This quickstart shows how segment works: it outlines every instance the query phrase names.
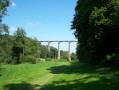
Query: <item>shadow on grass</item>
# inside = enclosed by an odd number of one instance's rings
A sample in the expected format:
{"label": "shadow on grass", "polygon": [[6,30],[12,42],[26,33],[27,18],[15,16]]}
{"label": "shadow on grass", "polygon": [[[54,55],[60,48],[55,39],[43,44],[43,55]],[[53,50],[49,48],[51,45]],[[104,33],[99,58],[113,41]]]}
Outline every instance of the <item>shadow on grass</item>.
{"label": "shadow on grass", "polygon": [[77,80],[74,76],[74,79],[69,80],[65,79],[65,78],[59,81],[60,80],[56,81],[52,81],[52,83],[42,86],[39,90],[118,90],[119,88],[119,84],[118,86],[119,80],[119,71],[117,74],[115,70],[111,70],[113,69],[107,67],[105,68],[98,67],[84,64],[80,64],[77,62],[72,62],[71,65],[56,66],[54,67],[49,68],[50,72],[54,74],[68,74],[68,75],[72,74],[81,75],[79,74],[83,75],[87,75],[86,77],[82,77],[78,79]]}
{"label": "shadow on grass", "polygon": [[32,85],[28,83],[24,82],[16,84],[15,83],[9,84],[4,86],[4,90],[37,90],[35,89],[41,87],[38,85]]}
{"label": "shadow on grass", "polygon": [[[113,83],[113,81],[111,81],[111,79],[100,78],[100,80],[88,82],[87,83],[83,81],[81,80],[83,79],[76,79],[72,81],[64,81],[66,80],[60,81],[56,81],[52,82],[52,84],[45,85],[40,89],[38,90],[118,90],[119,88],[119,87],[118,83]],[[89,76],[88,78],[90,78]]]}
{"label": "shadow on grass", "polygon": [[112,72],[111,68],[106,67],[108,68],[102,68],[94,66],[81,63],[77,62],[71,62],[71,65],[69,65],[55,66],[48,69],[49,71],[50,69],[50,73],[57,74],[64,74],[62,73],[67,74],[87,74],[85,73],[91,74],[95,73],[106,74],[110,73],[111,70]]}
{"label": "shadow on grass", "polygon": [[0,71],[4,70],[5,69],[0,67]]}

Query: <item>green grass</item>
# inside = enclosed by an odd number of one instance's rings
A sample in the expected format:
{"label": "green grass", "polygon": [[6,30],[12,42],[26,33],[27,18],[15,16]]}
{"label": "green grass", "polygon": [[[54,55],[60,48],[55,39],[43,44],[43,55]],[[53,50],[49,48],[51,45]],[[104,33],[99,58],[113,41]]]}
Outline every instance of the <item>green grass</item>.
{"label": "green grass", "polygon": [[71,65],[64,65],[60,66],[52,67],[48,70],[52,71],[50,72],[56,74],[53,79],[50,80],[48,84],[44,85],[41,90],[48,90],[46,89],[51,90],[118,90],[119,88],[119,71],[117,70],[116,70],[109,68],[101,68],[93,66],[85,65],[87,64],[75,63],[71,63]]}
{"label": "green grass", "polygon": [[0,90],[118,90],[119,88],[119,71],[114,69],[108,68],[102,68],[94,66],[90,66],[85,64],[83,64],[76,62],[68,63],[70,62],[52,62],[49,61],[45,62],[41,62],[37,64],[29,64],[11,65],[1,65],[0,70]]}
{"label": "green grass", "polygon": [[[49,77],[50,76],[47,74],[50,74],[48,68],[55,66],[61,65],[66,63],[64,62],[60,62],[62,63],[56,62],[52,62],[46,61],[48,62],[41,62],[37,64],[31,64],[25,63],[27,64],[12,65],[4,64],[0,65],[0,90],[5,90],[3,89],[7,90],[5,88],[10,86],[10,88],[12,88],[11,86],[13,85],[13,87],[16,85],[17,85],[19,86],[17,87],[21,89],[8,89],[9,90],[25,90],[20,86],[26,86],[24,85],[28,86],[25,84],[29,84],[30,87],[30,84],[34,84],[34,83],[38,82],[39,79],[40,82],[42,86],[42,83],[46,83],[44,82],[47,81],[48,78],[47,77]],[[44,80],[43,82],[42,77],[46,76],[44,75],[48,75],[46,78],[44,78]],[[40,79],[42,80],[41,82]],[[31,88],[30,90],[32,90]]]}

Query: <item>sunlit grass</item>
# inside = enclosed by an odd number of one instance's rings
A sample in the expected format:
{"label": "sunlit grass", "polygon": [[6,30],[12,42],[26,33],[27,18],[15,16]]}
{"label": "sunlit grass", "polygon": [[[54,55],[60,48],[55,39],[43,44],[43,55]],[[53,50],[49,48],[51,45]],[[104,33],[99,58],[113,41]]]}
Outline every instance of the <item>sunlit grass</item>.
{"label": "sunlit grass", "polygon": [[53,66],[57,66],[58,64],[58,62],[50,62],[46,61],[48,62],[41,62],[37,64],[28,64],[28,63],[16,65],[10,65],[6,64],[6,65],[4,64],[0,66],[0,76],[1,74],[0,79],[0,90],[2,90],[2,87],[5,85],[13,83],[29,82],[32,82],[33,80],[43,76],[44,75],[50,72],[46,69],[51,67]]}
{"label": "sunlit grass", "polygon": [[1,65],[0,74],[0,90],[118,90],[119,86],[118,84],[119,82],[119,71],[117,70],[106,67],[107,68],[102,68],[94,66],[83,64],[82,64],[78,62],[55,62],[45,61],[47,62],[42,62],[35,64],[28,64],[10,65]]}

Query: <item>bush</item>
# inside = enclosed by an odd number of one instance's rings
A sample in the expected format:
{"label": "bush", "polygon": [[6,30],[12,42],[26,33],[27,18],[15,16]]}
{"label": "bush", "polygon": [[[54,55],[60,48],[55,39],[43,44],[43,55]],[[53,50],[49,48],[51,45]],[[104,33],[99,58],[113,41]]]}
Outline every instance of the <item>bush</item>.
{"label": "bush", "polygon": [[52,61],[52,59],[50,58],[46,58],[45,61]]}
{"label": "bush", "polygon": [[75,53],[72,53],[71,56],[71,60],[77,60],[77,57]]}
{"label": "bush", "polygon": [[12,59],[11,64],[19,64],[17,63],[18,57],[15,57],[13,58]]}
{"label": "bush", "polygon": [[44,61],[46,60],[42,58],[37,58],[37,62]]}
{"label": "bush", "polygon": [[8,56],[10,57],[6,57],[4,60],[4,63],[6,63],[10,64],[12,61],[12,57]]}
{"label": "bush", "polygon": [[37,58],[31,55],[26,55],[28,56],[23,56],[22,58],[22,62],[26,62],[34,64],[36,64],[37,60]]}
{"label": "bush", "polygon": [[70,61],[67,59],[61,59],[57,61],[63,62],[66,61]]}

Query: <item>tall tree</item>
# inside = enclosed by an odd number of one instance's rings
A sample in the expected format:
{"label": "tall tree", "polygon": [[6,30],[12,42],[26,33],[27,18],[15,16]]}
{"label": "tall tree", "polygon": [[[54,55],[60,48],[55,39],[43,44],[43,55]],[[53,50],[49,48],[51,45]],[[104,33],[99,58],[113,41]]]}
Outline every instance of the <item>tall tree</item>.
{"label": "tall tree", "polygon": [[75,10],[75,13],[74,18],[72,24],[72,29],[75,29],[75,31],[74,33],[77,39],[78,39],[78,43],[79,43],[77,47],[77,55],[80,60],[81,61],[89,63],[96,63],[98,64],[104,62],[104,61],[107,62],[107,56],[114,57],[114,55],[118,55],[119,49],[119,41],[116,39],[119,38],[119,24],[118,26],[119,22],[119,0],[78,0]]}
{"label": "tall tree", "polygon": [[21,62],[20,59],[21,61],[21,56],[24,56],[24,51],[25,43],[25,39],[26,33],[23,28],[19,28],[19,26],[17,30],[14,34],[14,38],[13,49],[12,48],[13,52],[13,58],[16,64],[17,63],[21,63]]}
{"label": "tall tree", "polygon": [[[10,50],[9,46],[10,48],[9,44],[9,40],[10,40],[8,35],[6,34],[10,33],[8,31],[8,26],[6,24],[2,24],[2,18],[7,15],[7,7],[10,6],[10,1],[8,0],[0,0],[0,63],[2,61],[3,62],[8,61],[8,57],[10,56]],[[2,35],[3,34],[5,35]]]}

